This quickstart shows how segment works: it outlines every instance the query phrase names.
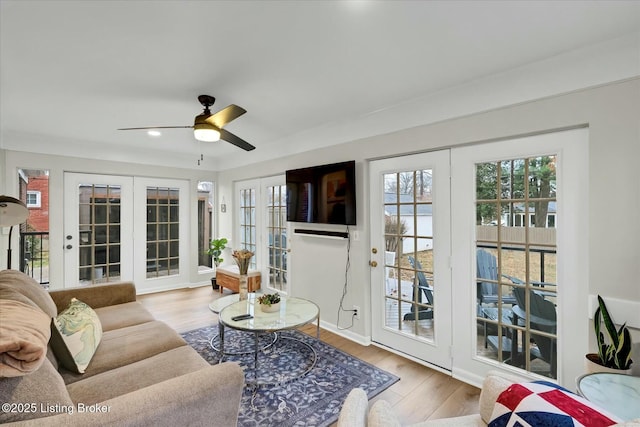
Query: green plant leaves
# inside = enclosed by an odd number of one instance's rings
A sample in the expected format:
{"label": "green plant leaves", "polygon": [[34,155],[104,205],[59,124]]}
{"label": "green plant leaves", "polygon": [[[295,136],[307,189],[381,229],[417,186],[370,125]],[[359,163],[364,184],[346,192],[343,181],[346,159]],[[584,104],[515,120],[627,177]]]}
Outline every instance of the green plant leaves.
{"label": "green plant leaves", "polygon": [[[599,305],[594,314],[594,330],[598,346],[598,353],[601,363],[606,367],[627,370],[632,363],[631,356],[631,350],[632,342],[630,333],[625,322],[617,331],[603,299],[598,294],[598,301]],[[610,344],[606,342],[604,334],[601,330],[601,323],[604,323],[609,338]]]}

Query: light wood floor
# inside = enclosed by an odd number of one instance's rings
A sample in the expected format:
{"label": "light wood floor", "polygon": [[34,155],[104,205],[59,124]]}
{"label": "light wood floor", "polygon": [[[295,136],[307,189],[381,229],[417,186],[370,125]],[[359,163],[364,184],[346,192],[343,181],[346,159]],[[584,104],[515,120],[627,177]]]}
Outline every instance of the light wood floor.
{"label": "light wood floor", "polygon": [[[478,413],[478,402],[480,390],[443,374],[372,345],[363,346],[325,330],[321,330],[321,340],[339,349],[400,377],[399,381],[371,400],[384,399],[390,402],[403,425],[430,419],[434,419]],[[200,327],[217,324],[217,316],[209,310],[208,304],[222,295],[217,291],[214,292],[210,286],[179,290],[138,296],[138,300],[153,313],[156,318],[165,322],[179,332],[184,332]],[[315,335],[315,326],[308,325],[303,331]]]}

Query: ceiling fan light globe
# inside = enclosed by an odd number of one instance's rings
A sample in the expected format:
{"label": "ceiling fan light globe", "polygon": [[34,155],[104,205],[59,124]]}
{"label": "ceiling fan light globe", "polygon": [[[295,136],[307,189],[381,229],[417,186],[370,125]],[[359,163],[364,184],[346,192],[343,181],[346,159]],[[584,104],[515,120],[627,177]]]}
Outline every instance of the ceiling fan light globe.
{"label": "ceiling fan light globe", "polygon": [[214,142],[220,140],[220,132],[215,129],[204,127],[200,128],[196,127],[194,130],[194,135],[195,139],[200,141],[207,142]]}

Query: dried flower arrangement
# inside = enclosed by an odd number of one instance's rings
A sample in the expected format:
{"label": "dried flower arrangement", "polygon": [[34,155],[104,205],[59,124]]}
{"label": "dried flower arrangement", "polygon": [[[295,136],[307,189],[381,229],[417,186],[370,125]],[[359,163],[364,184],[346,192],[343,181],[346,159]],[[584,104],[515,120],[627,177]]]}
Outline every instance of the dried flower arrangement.
{"label": "dried flower arrangement", "polygon": [[247,274],[250,261],[254,254],[254,253],[246,249],[239,250],[234,250],[232,254],[235,261],[239,268],[239,273],[243,275]]}

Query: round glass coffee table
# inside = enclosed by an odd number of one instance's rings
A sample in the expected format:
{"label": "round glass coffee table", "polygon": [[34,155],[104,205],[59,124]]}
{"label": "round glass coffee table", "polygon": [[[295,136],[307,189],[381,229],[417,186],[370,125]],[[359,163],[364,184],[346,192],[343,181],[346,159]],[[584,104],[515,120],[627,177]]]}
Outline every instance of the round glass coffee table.
{"label": "round glass coffee table", "polygon": [[[247,300],[237,301],[222,308],[219,313],[219,334],[221,362],[225,354],[224,332],[226,327],[236,330],[253,333],[254,337],[254,385],[279,384],[289,380],[280,380],[276,382],[259,382],[259,355],[261,350],[259,342],[260,335],[294,329],[316,321],[316,338],[319,338],[320,324],[320,309],[314,302],[299,298],[282,296],[280,304],[280,310],[272,313],[266,313],[261,310],[255,293],[251,293]],[[312,361],[308,368],[301,374],[296,376],[296,378],[307,374],[315,365],[318,355],[311,345],[299,340],[280,334],[279,339],[293,340],[310,351]],[[240,315],[251,315],[250,319],[236,320],[232,319]]]}

